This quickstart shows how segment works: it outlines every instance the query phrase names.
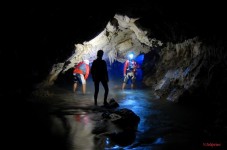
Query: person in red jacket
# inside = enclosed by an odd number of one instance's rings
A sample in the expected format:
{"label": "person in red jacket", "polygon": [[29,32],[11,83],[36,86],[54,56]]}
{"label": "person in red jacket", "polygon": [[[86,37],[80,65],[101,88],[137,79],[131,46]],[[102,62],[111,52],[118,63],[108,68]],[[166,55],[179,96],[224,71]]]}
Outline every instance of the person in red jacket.
{"label": "person in red jacket", "polygon": [[124,73],[124,78],[122,86],[122,90],[124,89],[129,80],[131,80],[131,89],[133,89],[135,87],[136,75],[137,68],[138,66],[136,62],[133,58],[133,54],[129,54],[129,59],[125,61],[123,73]]}
{"label": "person in red jacket", "polygon": [[85,60],[81,62],[77,65],[75,67],[73,71],[74,80],[73,91],[74,92],[76,92],[78,84],[78,83],[82,84],[82,93],[85,94],[86,92],[86,81],[89,75],[90,70],[89,61],[90,60]]}

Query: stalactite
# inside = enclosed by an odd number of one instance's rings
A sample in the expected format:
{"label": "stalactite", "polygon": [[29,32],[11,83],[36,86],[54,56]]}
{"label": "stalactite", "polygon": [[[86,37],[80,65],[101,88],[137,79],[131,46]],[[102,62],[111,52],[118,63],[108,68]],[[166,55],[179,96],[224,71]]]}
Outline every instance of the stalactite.
{"label": "stalactite", "polygon": [[105,29],[99,34],[91,40],[83,42],[83,44],[79,43],[75,45],[75,53],[63,62],[64,66],[59,67],[54,73],[50,73],[48,76],[49,81],[44,81],[46,85],[52,85],[57,78],[59,73],[64,73],[71,68],[84,59],[89,59],[91,63],[96,58],[96,54],[99,49],[102,49],[104,52],[104,58],[108,59],[109,62],[112,63],[116,60],[122,62],[126,60],[125,56],[129,51],[133,51],[136,56],[142,53],[148,53],[152,47],[162,46],[163,43],[155,38],[153,39],[148,38],[147,31],[143,31],[143,30],[136,26],[135,21],[140,19],[138,18],[130,18],[127,16],[116,14],[113,18],[119,23],[112,25],[109,21]]}

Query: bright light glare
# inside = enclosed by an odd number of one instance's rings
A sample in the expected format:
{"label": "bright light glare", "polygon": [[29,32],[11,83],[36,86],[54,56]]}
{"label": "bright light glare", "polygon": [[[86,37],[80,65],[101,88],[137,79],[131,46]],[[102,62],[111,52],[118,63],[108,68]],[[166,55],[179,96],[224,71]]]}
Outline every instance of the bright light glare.
{"label": "bright light glare", "polygon": [[132,59],[133,58],[133,54],[129,54],[129,58]]}

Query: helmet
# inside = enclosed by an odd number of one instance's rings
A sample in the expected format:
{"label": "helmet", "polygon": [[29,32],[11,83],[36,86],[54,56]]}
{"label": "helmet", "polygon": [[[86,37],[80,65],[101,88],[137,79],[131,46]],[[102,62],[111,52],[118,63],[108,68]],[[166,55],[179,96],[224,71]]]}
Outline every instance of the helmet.
{"label": "helmet", "polygon": [[86,59],[84,60],[85,64],[89,65],[89,60]]}

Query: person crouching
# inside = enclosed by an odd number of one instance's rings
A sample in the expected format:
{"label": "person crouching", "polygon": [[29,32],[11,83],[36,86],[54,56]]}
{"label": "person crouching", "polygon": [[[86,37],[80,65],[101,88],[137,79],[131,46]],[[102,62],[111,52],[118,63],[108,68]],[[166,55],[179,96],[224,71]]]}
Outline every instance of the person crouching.
{"label": "person crouching", "polygon": [[78,84],[82,84],[82,93],[85,94],[86,92],[86,81],[89,75],[90,68],[89,64],[89,60],[85,60],[81,62],[76,65],[73,71],[74,80],[73,91],[75,94],[78,86]]}

